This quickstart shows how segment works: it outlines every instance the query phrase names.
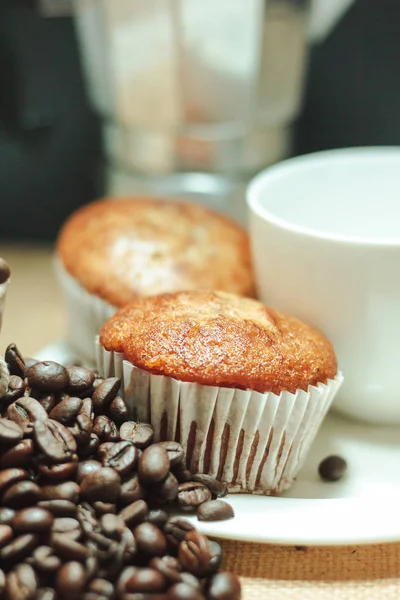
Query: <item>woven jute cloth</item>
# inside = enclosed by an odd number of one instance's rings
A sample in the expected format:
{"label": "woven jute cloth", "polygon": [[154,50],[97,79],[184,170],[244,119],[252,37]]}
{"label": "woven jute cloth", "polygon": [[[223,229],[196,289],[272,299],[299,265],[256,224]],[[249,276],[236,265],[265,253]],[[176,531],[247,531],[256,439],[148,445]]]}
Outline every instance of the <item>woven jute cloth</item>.
{"label": "woven jute cloth", "polygon": [[[400,544],[319,548],[276,546],[229,541],[222,541],[225,558],[225,567],[238,573],[243,583],[243,600],[400,600]],[[64,337],[65,329],[65,314],[62,308],[62,300],[53,275],[51,249],[44,247],[0,246],[0,256],[4,256],[10,264],[13,280],[8,293],[5,319],[0,337],[2,348],[12,341],[16,342],[25,355],[30,355],[44,345]]]}

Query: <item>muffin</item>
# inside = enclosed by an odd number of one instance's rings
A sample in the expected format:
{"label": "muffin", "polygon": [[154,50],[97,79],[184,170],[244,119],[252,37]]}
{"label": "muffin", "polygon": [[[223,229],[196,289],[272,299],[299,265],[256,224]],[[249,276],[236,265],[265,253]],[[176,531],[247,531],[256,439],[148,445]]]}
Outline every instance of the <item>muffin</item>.
{"label": "muffin", "polygon": [[223,481],[234,492],[269,494],[281,493],[290,486],[303,462],[312,441],[342,381],[332,345],[321,333],[296,319],[269,308],[255,300],[227,293],[200,290],[159,295],[133,302],[110,318],[102,327],[97,341],[98,367],[103,376],[115,375],[122,378],[122,391],[133,419],[153,423],[156,440],[176,439],[185,448],[187,468],[193,472],[206,473]]}
{"label": "muffin", "polygon": [[196,289],[218,289],[253,298],[255,292],[248,235],[239,226],[225,217],[201,206],[169,200],[138,197],[122,199],[106,199],[94,202],[80,209],[69,218],[60,232],[57,248],[57,268],[66,297],[70,316],[69,340],[75,350],[88,359],[93,355],[93,338],[103,324],[115,311],[134,299],[162,293]]}

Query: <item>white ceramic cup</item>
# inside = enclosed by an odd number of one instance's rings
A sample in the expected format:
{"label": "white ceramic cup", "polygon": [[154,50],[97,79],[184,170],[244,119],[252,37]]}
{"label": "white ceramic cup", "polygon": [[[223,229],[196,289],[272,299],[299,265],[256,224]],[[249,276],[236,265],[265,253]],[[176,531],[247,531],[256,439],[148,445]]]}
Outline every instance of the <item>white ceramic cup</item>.
{"label": "white ceramic cup", "polygon": [[400,147],[346,149],[321,152],[287,160],[259,174],[249,185],[247,197],[250,214],[250,229],[255,270],[260,298],[266,303],[296,316],[323,331],[334,344],[345,380],[334,405],[341,412],[358,419],[378,423],[400,423]]}

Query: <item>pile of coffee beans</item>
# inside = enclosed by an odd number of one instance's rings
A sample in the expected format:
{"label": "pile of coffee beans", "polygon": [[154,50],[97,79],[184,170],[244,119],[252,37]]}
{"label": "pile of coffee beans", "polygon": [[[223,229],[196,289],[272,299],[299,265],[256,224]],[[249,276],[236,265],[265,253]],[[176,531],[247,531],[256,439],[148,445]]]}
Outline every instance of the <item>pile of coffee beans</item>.
{"label": "pile of coffee beans", "polygon": [[233,517],[230,504],[218,499],[228,492],[223,484],[205,475],[191,473],[185,469],[183,448],[176,441],[154,443],[151,425],[129,421],[126,404],[118,394],[121,382],[116,378],[104,379],[86,368],[75,366],[67,368],[52,361],[37,362],[23,357],[13,343],[7,348],[5,356],[11,376],[7,392],[0,399],[0,597],[9,600],[119,600],[238,600],[242,596],[237,576],[220,570],[222,555],[220,546],[200,533],[185,519],[170,516],[166,509],[172,504],[186,511],[197,511],[200,520],[218,520]]}

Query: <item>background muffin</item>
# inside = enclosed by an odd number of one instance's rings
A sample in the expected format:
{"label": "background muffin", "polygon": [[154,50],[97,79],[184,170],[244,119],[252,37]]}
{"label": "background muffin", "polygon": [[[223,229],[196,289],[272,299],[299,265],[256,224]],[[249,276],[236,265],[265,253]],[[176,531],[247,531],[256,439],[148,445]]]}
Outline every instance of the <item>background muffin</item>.
{"label": "background muffin", "polygon": [[133,303],[110,319],[100,330],[98,365],[105,376],[111,373],[122,375],[125,398],[132,409],[134,417],[144,421],[150,420],[155,430],[157,439],[177,439],[185,446],[188,468],[220,478],[234,491],[265,493],[278,493],[289,487],[302,463],[318,428],[341,382],[333,347],[322,334],[294,318],[286,316],[256,301],[221,292],[195,291],[163,295],[147,299],[147,303]]}
{"label": "background muffin", "polygon": [[197,205],[169,200],[142,198],[129,198],[113,200],[107,199],[98,201],[81,208],[69,218],[60,233],[57,246],[58,268],[70,308],[70,342],[82,353],[89,357],[92,353],[93,336],[104,322],[115,310],[137,297],[181,290],[202,289],[220,289],[246,296],[254,296],[254,286],[248,236],[238,225],[223,216]]}

